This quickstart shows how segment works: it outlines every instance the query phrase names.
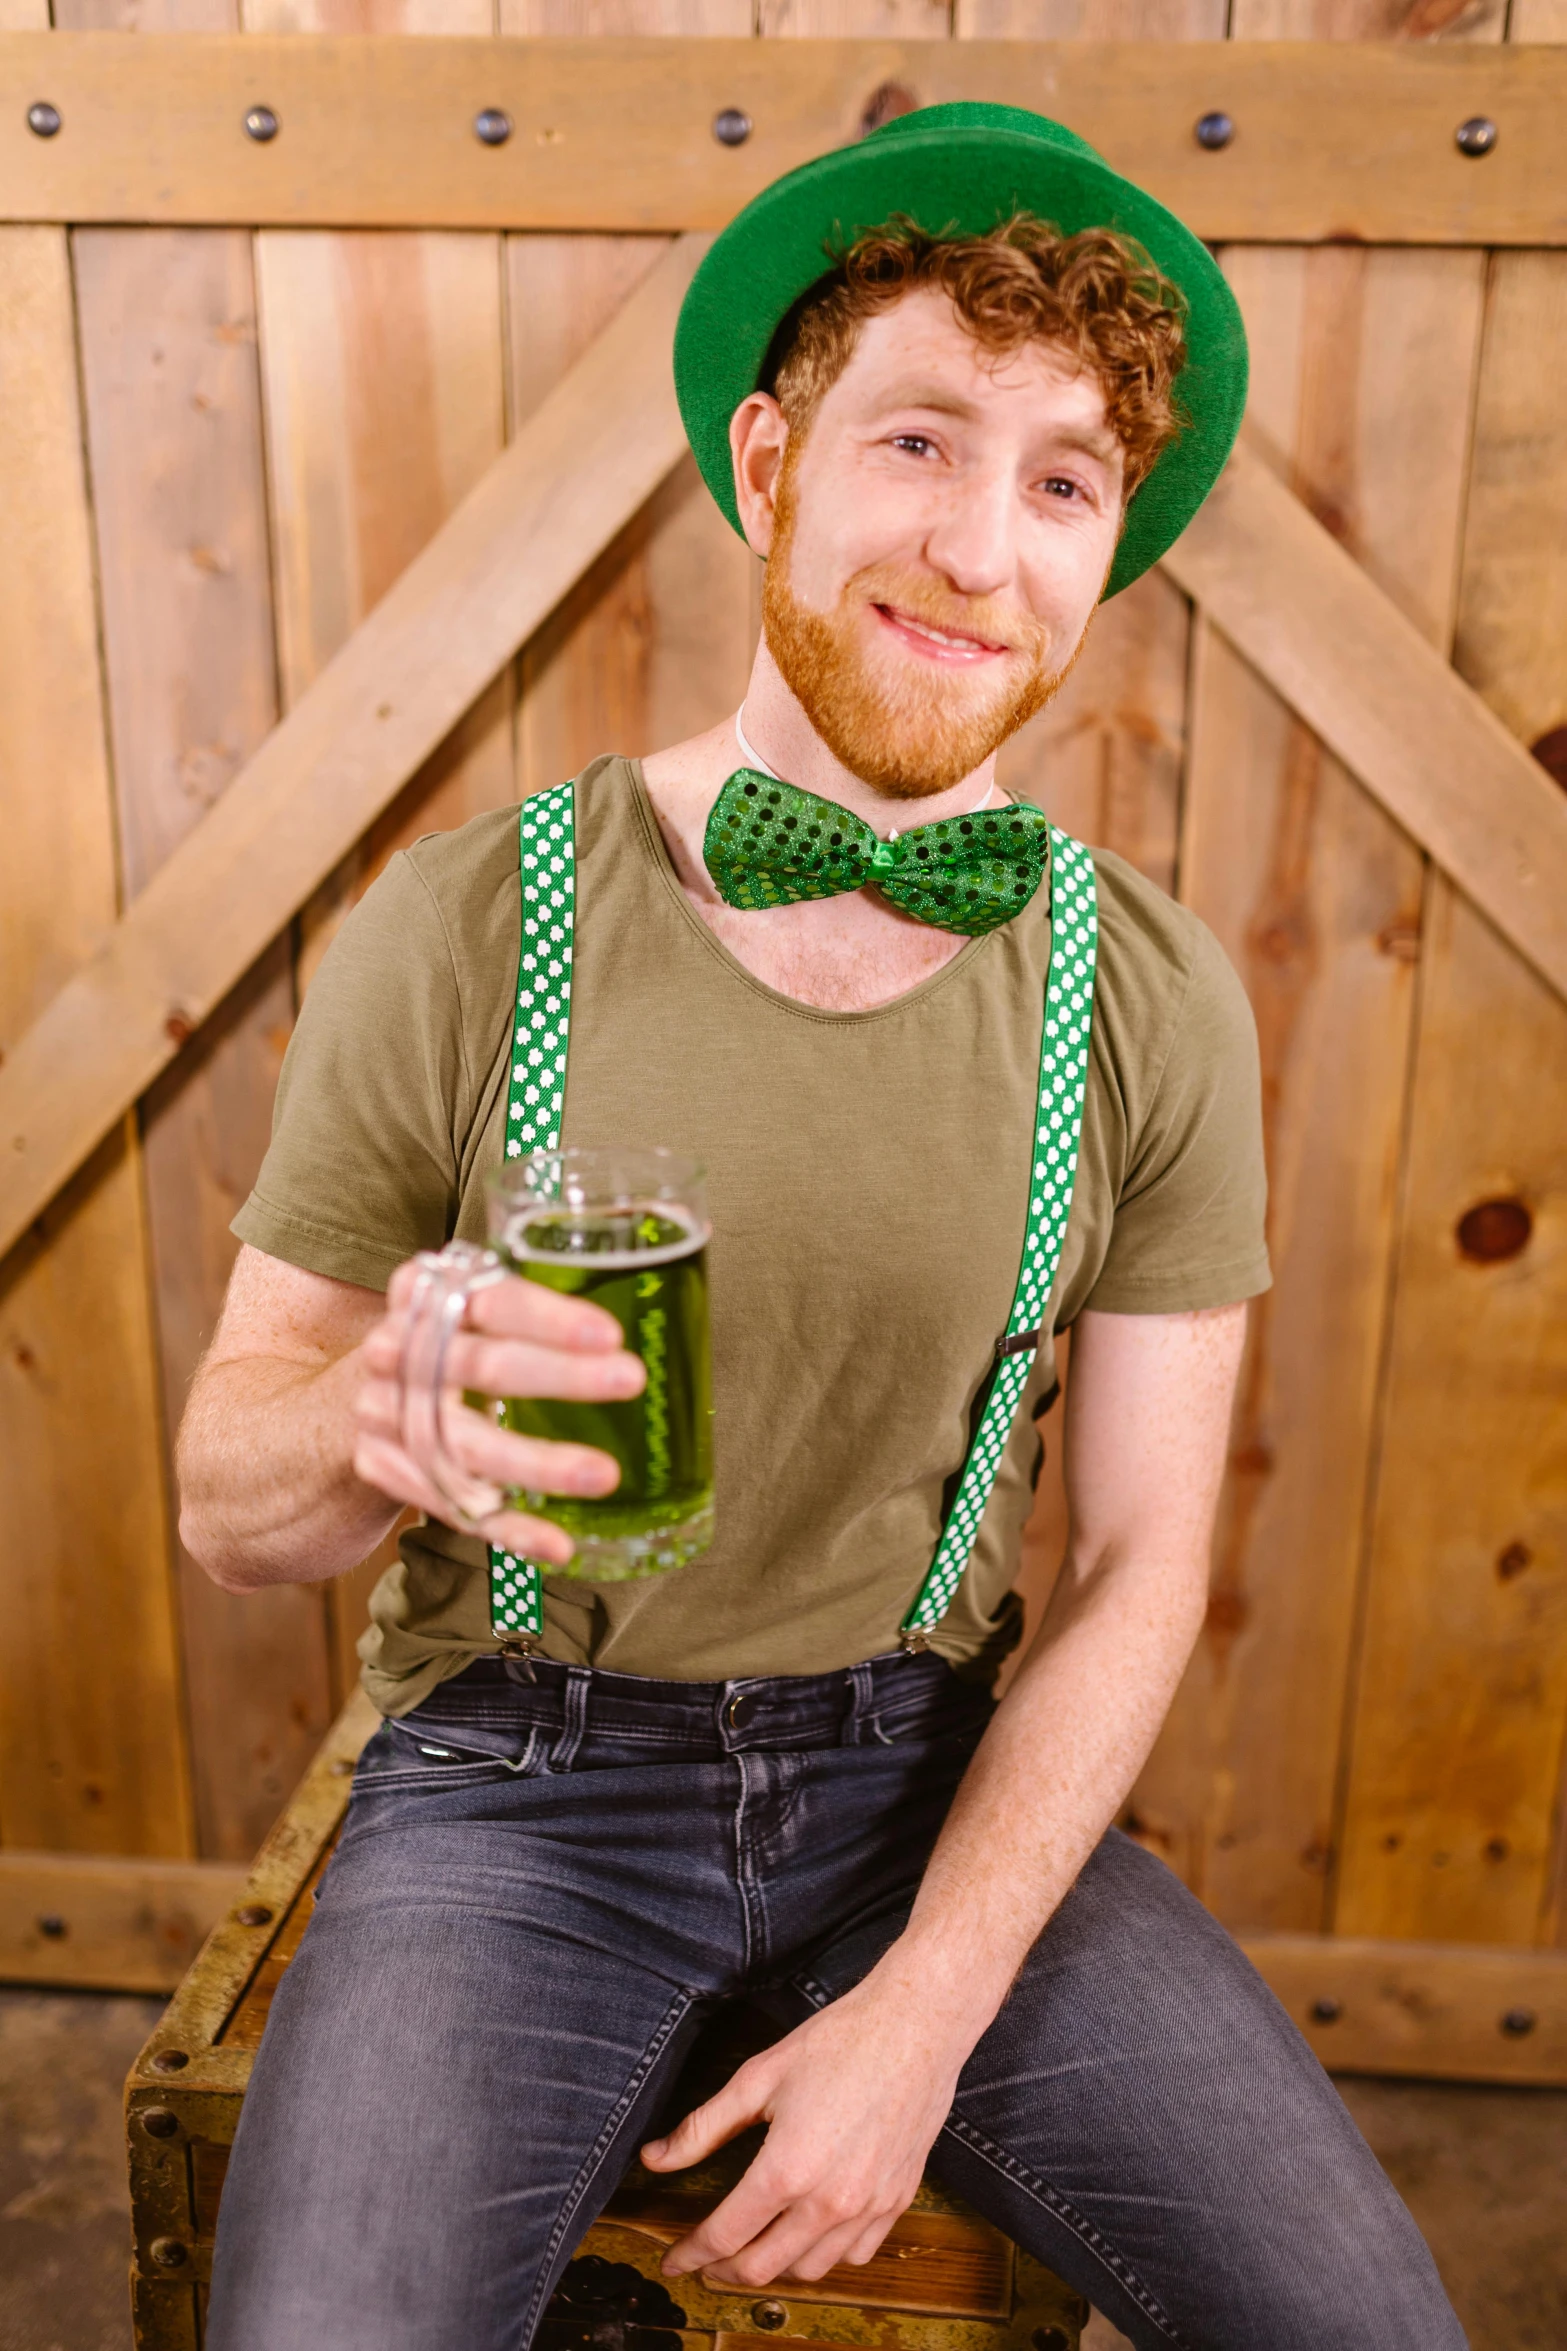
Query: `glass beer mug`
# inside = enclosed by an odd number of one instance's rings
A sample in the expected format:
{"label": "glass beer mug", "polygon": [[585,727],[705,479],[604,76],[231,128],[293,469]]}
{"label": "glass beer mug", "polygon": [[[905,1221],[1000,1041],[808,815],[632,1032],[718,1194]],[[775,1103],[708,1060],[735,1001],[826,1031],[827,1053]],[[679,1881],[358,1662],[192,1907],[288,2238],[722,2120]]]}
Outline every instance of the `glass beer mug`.
{"label": "glass beer mug", "polygon": [[[464,1528],[509,1504],[563,1527],[577,1546],[570,1565],[549,1572],[606,1581],[651,1575],[681,1566],[707,1548],[714,1532],[711,1369],[706,1249],[710,1234],[700,1167],[663,1149],[575,1149],[535,1153],[509,1165],[488,1184],[489,1251],[458,1241],[420,1258],[402,1364],[403,1444]],[[445,1446],[444,1415],[458,1397],[445,1378],[446,1355],[472,1293],[509,1273],[591,1302],[613,1314],[648,1375],[639,1397],[604,1403],[467,1395],[466,1401],[517,1434],[593,1446],[613,1456],[622,1474],[610,1494],[589,1498],[498,1487],[460,1468]]]}

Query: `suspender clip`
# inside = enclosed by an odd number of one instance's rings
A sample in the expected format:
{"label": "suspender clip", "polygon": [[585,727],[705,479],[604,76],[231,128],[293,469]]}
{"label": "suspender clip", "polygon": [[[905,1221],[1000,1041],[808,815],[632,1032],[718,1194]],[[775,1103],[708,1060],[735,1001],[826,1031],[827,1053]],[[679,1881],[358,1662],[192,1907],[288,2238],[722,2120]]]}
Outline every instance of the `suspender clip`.
{"label": "suspender clip", "polygon": [[532,1670],[533,1661],[543,1655],[543,1647],[541,1638],[526,1632],[511,1632],[500,1637],[497,1643],[498,1654],[505,1660],[522,1663],[527,1669],[526,1677],[530,1682],[536,1679]]}
{"label": "suspender clip", "polygon": [[929,1651],[930,1643],[927,1628],[921,1625],[901,1628],[899,1636],[901,1649],[907,1654],[920,1654]]}

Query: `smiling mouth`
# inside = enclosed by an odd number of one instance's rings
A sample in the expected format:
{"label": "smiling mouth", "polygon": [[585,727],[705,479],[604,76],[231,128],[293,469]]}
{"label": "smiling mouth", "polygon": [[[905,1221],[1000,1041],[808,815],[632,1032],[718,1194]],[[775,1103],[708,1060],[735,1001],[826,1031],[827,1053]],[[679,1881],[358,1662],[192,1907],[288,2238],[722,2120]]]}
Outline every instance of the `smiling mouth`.
{"label": "smiling mouth", "polygon": [[886,624],[916,642],[922,650],[939,659],[961,663],[971,663],[1003,655],[1013,650],[1010,646],[963,633],[942,630],[886,604],[878,603],[872,607]]}

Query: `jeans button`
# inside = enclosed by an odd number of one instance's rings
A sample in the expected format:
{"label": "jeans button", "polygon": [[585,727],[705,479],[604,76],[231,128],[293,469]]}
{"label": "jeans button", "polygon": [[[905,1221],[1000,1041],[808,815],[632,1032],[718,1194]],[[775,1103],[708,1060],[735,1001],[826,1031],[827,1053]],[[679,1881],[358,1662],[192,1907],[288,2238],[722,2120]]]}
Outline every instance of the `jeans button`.
{"label": "jeans button", "polygon": [[750,1697],[745,1693],[737,1693],[730,1698],[726,1711],[726,1718],[730,1727],[736,1729],[744,1727],[750,1716],[752,1710]]}

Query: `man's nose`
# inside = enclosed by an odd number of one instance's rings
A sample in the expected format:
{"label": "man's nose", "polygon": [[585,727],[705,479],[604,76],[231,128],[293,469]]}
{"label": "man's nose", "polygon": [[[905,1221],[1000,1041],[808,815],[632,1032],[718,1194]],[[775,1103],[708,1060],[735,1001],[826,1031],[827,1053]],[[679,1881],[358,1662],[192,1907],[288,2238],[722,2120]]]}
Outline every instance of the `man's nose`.
{"label": "man's nose", "polygon": [[981,475],[969,474],[946,501],[927,534],[924,551],[927,562],[946,577],[956,591],[969,596],[993,595],[1012,586],[1016,565],[1016,490],[1009,472],[997,468]]}

